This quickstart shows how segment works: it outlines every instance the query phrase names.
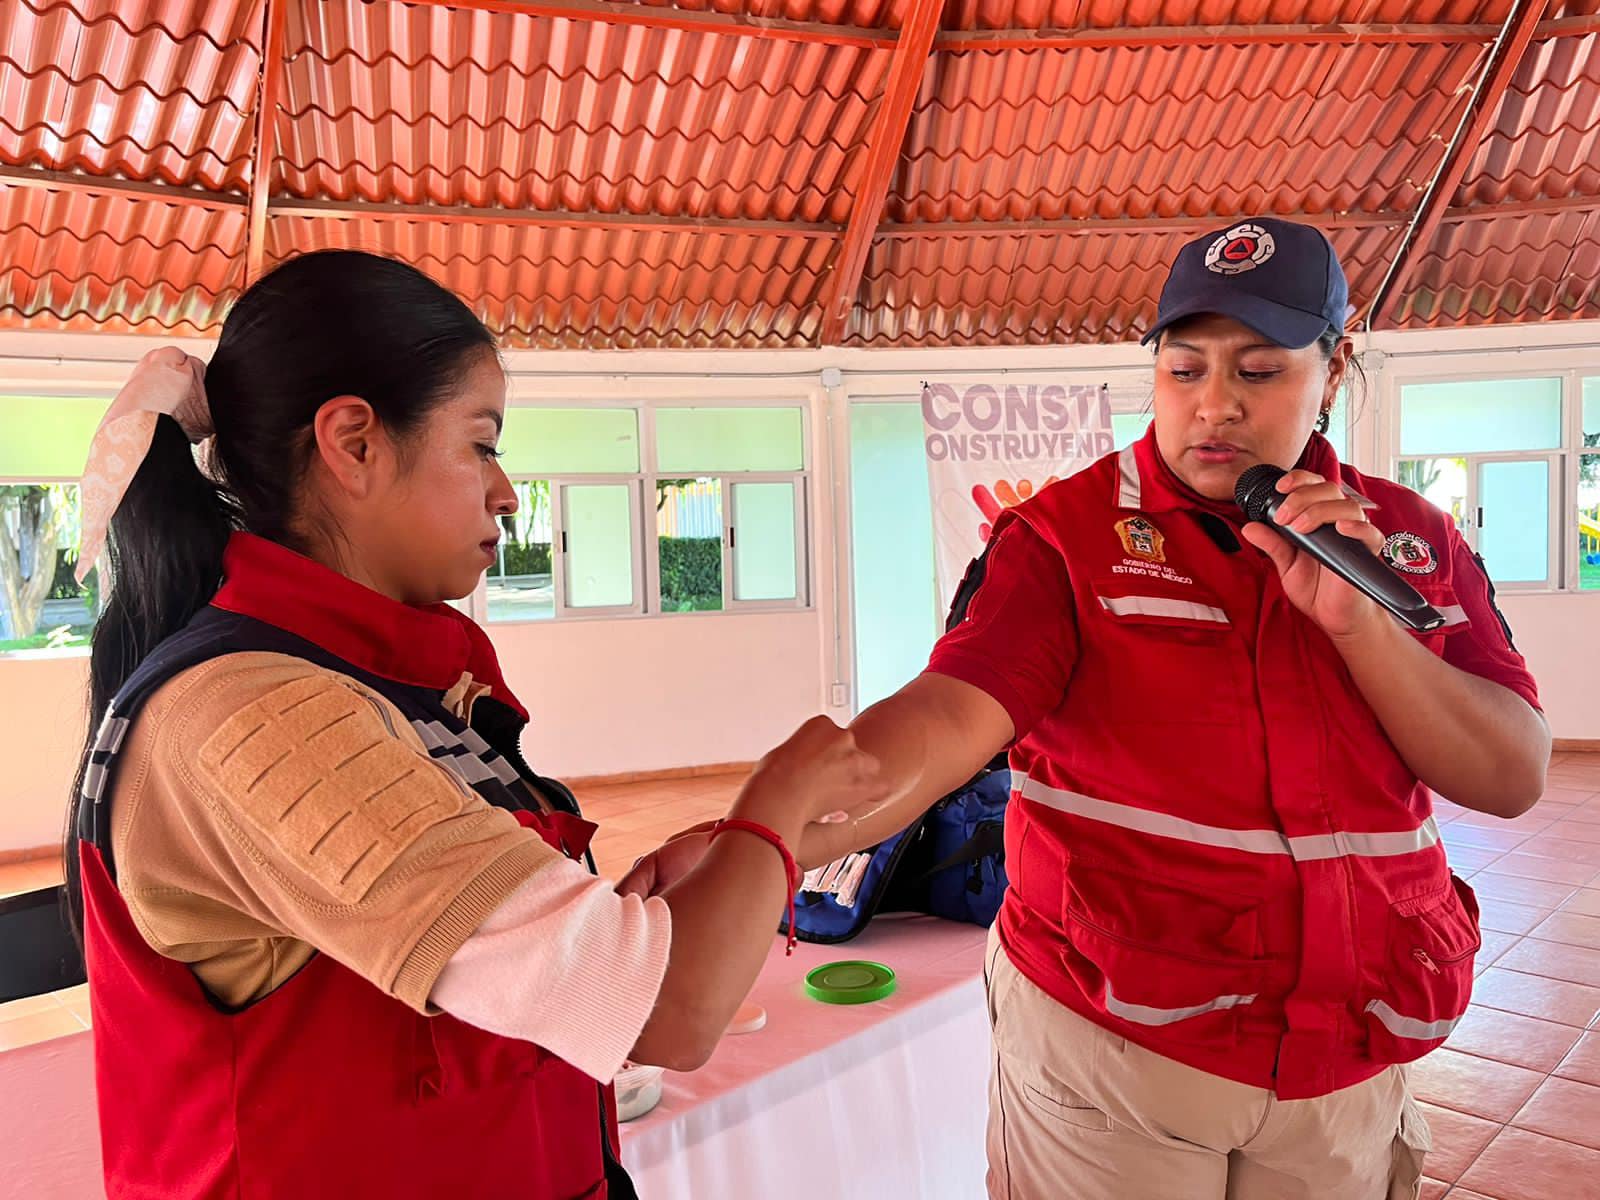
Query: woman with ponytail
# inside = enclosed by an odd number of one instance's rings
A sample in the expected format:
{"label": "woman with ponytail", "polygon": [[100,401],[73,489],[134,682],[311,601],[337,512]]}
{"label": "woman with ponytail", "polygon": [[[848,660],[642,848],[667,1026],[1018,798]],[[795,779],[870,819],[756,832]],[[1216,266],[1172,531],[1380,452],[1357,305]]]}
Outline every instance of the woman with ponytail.
{"label": "woman with ponytail", "polygon": [[168,348],[147,355],[101,425],[85,476],[85,564],[94,563],[102,536],[112,585],[91,653],[91,733],[74,793],[66,846],[69,892],[88,962],[107,1191],[113,1197],[632,1197],[617,1157],[610,1080],[625,1058],[688,1069],[705,1059],[756,976],[796,872],[791,852],[811,822],[881,800],[875,763],[832,723],[817,719],[762,761],[704,850],[653,857],[648,896],[624,893],[583,866],[592,827],[562,787],[533,773],[517,748],[526,713],[503,679],[487,636],[445,602],[469,594],[494,556],[500,516],[515,511],[515,493],[496,460],[506,385],[490,334],[459,299],[407,264],[343,250],[289,260],[246,292],[231,311],[208,365]]}

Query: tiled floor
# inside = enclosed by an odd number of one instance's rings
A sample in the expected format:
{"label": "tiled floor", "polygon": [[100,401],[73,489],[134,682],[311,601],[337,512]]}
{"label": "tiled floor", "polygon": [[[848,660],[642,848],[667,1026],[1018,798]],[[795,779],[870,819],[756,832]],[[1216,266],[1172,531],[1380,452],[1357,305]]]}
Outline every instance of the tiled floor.
{"label": "tiled floor", "polygon": [[0,1052],[36,1042],[86,1030],[90,1027],[89,1002],[86,984],[72,989],[11,1002],[0,1006]]}
{"label": "tiled floor", "polygon": [[1509,822],[1440,803],[1438,817],[1452,864],[1479,895],[1484,935],[1473,1004],[1445,1047],[1413,1067],[1412,1087],[1427,1111],[1436,1144],[1426,1167],[1433,1178],[1423,1193],[1426,1200],[1571,1200],[1600,1198],[1600,755],[1557,755],[1545,797],[1533,811]]}
{"label": "tiled floor", "polygon": [[56,885],[61,882],[62,874],[58,855],[53,854],[46,858],[17,863],[0,864],[0,897]]}
{"label": "tiled floor", "polygon": [[[1509,823],[1441,803],[1438,818],[1452,863],[1479,893],[1485,934],[1474,1003],[1445,1048],[1415,1064],[1412,1084],[1429,1117],[1435,1139],[1424,1200],[1600,1200],[1600,755],[1557,755],[1545,799],[1532,812]],[[594,848],[602,873],[615,877],[671,833],[725,813],[742,780],[734,775],[578,790],[586,814],[602,827]],[[0,1049],[83,1028],[88,1022],[87,999],[77,990],[0,1007]],[[0,866],[0,894],[47,886],[59,877],[54,863]]]}
{"label": "tiled floor", "polygon": [[639,784],[576,789],[584,815],[600,827],[593,847],[600,873],[616,878],[625,873],[637,859],[674,834],[696,824],[726,816],[746,776],[742,775],[708,777]]}

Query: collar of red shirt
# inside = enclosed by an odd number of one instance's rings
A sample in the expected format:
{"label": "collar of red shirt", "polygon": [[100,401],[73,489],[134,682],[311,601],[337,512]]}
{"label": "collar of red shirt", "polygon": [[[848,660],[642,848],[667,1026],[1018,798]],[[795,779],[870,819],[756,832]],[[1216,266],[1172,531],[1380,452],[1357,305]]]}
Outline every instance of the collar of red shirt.
{"label": "collar of red shirt", "polygon": [[458,683],[465,671],[527,720],[527,712],[505,684],[493,646],[481,628],[450,605],[412,606],[390,599],[313,560],[270,540],[239,531],[232,536],[224,554],[222,587],[212,601],[212,606],[262,621],[318,645],[364,671],[401,683],[444,691]]}
{"label": "collar of red shirt", "polygon": [[[1146,512],[1162,512],[1183,509],[1198,509],[1211,512],[1237,522],[1243,518],[1232,500],[1213,500],[1202,496],[1179,478],[1164,459],[1157,445],[1155,428],[1153,422],[1144,436],[1123,452],[1122,467],[1125,472],[1129,467],[1128,453],[1138,477],[1137,503],[1131,506],[1124,502],[1127,494],[1119,473],[1116,504],[1121,508],[1131,507]],[[1341,466],[1332,445],[1321,434],[1313,432],[1297,465],[1329,479],[1342,479]]]}

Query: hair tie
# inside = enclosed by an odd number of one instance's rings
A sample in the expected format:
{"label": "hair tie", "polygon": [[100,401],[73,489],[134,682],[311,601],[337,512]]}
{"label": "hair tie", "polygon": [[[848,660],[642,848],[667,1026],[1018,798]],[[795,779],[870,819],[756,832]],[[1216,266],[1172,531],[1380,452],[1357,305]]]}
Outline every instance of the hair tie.
{"label": "hair tie", "polygon": [[203,441],[214,433],[204,382],[205,363],[175,347],[164,347],[145,354],[111,404],[93,436],[80,484],[81,530],[79,556],[74,575],[80,584],[101,556],[111,520],[153,442],[156,425],[161,414],[173,417],[193,444]]}

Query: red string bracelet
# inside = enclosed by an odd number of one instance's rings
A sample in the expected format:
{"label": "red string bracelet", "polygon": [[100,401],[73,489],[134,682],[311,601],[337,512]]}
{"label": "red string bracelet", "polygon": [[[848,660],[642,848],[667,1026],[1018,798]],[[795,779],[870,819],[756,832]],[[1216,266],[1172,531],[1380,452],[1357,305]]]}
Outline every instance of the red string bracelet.
{"label": "red string bracelet", "polygon": [[718,821],[711,831],[711,840],[728,831],[743,831],[761,838],[777,849],[783,859],[788,885],[786,908],[788,935],[786,947],[786,956],[791,955],[797,942],[795,904],[794,897],[802,878],[802,874],[794,857],[781,836],[770,828],[757,822],[738,818],[728,818]]}

